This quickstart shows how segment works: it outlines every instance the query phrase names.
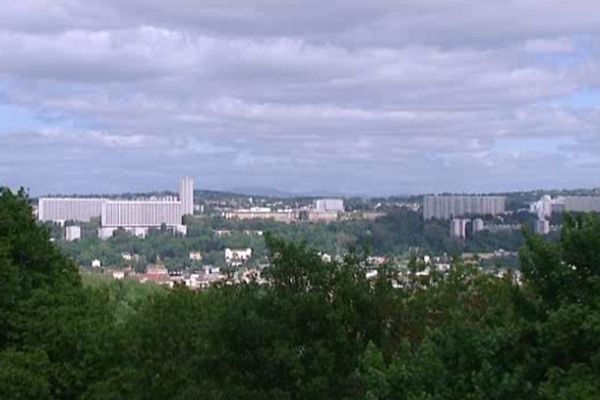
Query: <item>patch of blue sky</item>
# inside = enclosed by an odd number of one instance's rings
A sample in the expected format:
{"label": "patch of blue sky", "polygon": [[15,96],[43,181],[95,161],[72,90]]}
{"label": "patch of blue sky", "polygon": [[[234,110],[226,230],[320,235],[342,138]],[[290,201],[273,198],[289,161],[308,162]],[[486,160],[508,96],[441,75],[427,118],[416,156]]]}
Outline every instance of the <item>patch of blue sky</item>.
{"label": "patch of blue sky", "polygon": [[28,109],[26,108],[0,102],[0,134],[5,133],[12,133],[16,131],[23,131],[39,129],[43,127],[44,123],[38,119],[36,115]]}
{"label": "patch of blue sky", "polygon": [[592,88],[585,88],[569,95],[554,99],[549,102],[551,104],[557,106],[573,108],[600,108],[600,89]]}
{"label": "patch of blue sky", "polygon": [[502,138],[495,140],[492,150],[493,152],[504,153],[510,153],[517,152],[521,153],[525,152],[536,153],[555,153],[564,152],[566,147],[574,143],[573,139],[566,138],[562,137],[558,138],[537,138],[527,137],[525,138],[512,137],[508,138]]}
{"label": "patch of blue sky", "polygon": [[555,67],[562,68],[569,68],[576,67],[582,63],[586,57],[583,53],[573,54],[536,54],[534,57],[535,60],[543,64]]}

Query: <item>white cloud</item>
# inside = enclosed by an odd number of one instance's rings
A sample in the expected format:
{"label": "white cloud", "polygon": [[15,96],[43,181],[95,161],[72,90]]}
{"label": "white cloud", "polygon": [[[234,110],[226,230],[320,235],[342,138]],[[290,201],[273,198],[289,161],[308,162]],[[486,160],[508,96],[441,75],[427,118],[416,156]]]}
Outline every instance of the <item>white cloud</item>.
{"label": "white cloud", "polygon": [[[25,133],[4,132],[0,113],[1,168],[11,164],[27,166],[38,155],[44,163],[62,168],[64,161],[96,156],[96,150],[120,155],[79,174],[113,171],[113,163],[140,173],[153,168],[167,179],[190,171],[206,177],[214,186],[247,186],[246,181],[313,189],[315,185],[386,191],[388,181],[401,192],[439,189],[471,184],[475,187],[531,184],[534,178],[514,172],[525,169],[548,170],[548,159],[557,164],[552,182],[568,184],[571,176],[588,167],[589,185],[599,166],[592,162],[575,164],[572,159],[598,148],[600,137],[597,98],[593,95],[573,109],[567,100],[583,91],[593,92],[599,84],[600,48],[594,39],[600,32],[600,13],[593,2],[567,2],[550,0],[472,1],[372,2],[317,3],[295,1],[253,4],[237,1],[201,5],[192,0],[144,1],[22,0],[0,9],[0,102],[26,110],[54,133]],[[529,149],[525,143],[532,138],[569,140],[573,145],[558,149]],[[354,182],[339,180],[343,170],[361,172]],[[514,149],[499,149],[494,142],[508,138]],[[461,174],[476,171],[475,177],[464,182]],[[30,173],[32,182],[45,183]]]}

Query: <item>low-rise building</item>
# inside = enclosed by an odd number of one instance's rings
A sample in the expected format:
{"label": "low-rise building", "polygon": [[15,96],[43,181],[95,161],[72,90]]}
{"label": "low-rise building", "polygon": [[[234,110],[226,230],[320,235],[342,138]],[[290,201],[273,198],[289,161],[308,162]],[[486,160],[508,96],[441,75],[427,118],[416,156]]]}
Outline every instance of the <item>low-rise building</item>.
{"label": "low-rise building", "polygon": [[261,230],[244,230],[243,233],[248,236],[263,236],[263,231]]}
{"label": "low-rise building", "polygon": [[388,261],[386,257],[380,256],[368,256],[366,260],[367,262],[367,264],[372,265],[379,266],[384,264]]}
{"label": "low-rise building", "polygon": [[120,229],[124,231],[137,237],[144,238],[147,236],[149,229],[148,227],[99,227],[98,230],[98,236],[101,240],[105,240],[113,237],[114,233]]}
{"label": "low-rise building", "polygon": [[200,288],[200,284],[201,280],[200,278],[200,274],[197,273],[193,273],[184,279],[184,284],[191,289],[196,289]]}
{"label": "low-rise building", "polygon": [[311,222],[330,222],[337,221],[339,217],[338,211],[325,211],[309,210],[307,213],[307,220]]}
{"label": "low-rise building", "polygon": [[323,262],[327,262],[328,263],[332,262],[332,256],[330,254],[326,253],[321,254],[320,252],[321,259]]}
{"label": "low-rise building", "polygon": [[253,219],[269,219],[277,222],[288,223],[295,222],[297,219],[297,213],[292,210],[281,210],[273,211],[268,208],[253,208],[249,209],[243,209],[232,211],[223,212],[224,219],[250,220]]}
{"label": "low-rise building", "polygon": [[220,274],[221,273],[220,268],[221,267],[209,265],[205,265],[202,269],[203,270],[203,274],[206,275]]}
{"label": "low-rise building", "polygon": [[65,240],[68,241],[72,241],[81,239],[81,227],[79,226],[74,225],[72,226],[67,226],[65,229]]}
{"label": "low-rise building", "polygon": [[138,276],[139,281],[142,283],[150,282],[159,284],[164,285],[171,285],[172,283],[169,273],[166,267],[162,263],[158,262],[153,265],[148,265],[145,273]]}
{"label": "low-rise building", "polygon": [[256,282],[256,283],[261,284],[266,283],[266,281],[261,275],[261,271],[258,269],[251,268],[246,270],[241,274],[240,281],[245,283]]}
{"label": "low-rise building", "polygon": [[239,266],[245,263],[251,258],[252,254],[252,248],[239,249],[235,249],[225,248],[225,260],[228,265],[233,266]]}
{"label": "low-rise building", "polygon": [[125,277],[125,271],[119,270],[114,270],[116,271],[112,271],[112,275],[113,279],[120,280],[124,279]]}
{"label": "low-rise building", "polygon": [[370,270],[365,273],[365,275],[366,279],[371,280],[377,278],[378,274],[378,271],[376,270]]}

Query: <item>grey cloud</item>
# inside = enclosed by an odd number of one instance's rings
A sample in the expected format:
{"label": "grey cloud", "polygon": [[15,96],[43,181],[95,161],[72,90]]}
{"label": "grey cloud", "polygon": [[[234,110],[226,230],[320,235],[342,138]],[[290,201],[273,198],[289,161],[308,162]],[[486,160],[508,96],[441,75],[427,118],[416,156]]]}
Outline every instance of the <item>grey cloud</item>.
{"label": "grey cloud", "polygon": [[[4,132],[0,114],[0,179],[11,164],[26,175],[32,158],[65,172],[69,163],[95,159],[95,165],[64,173],[80,185],[85,174],[96,177],[125,167],[144,184],[165,183],[183,173],[197,174],[213,187],[261,185],[312,190],[335,184],[334,190],[391,192],[449,190],[454,184],[462,190],[535,184],[535,173],[514,174],[516,170],[543,170],[553,178],[538,178],[542,184],[568,183],[571,175],[586,176],[599,171],[590,150],[600,143],[600,120],[592,105],[572,109],[563,99],[598,86],[600,51],[594,37],[600,32],[600,10],[591,2],[520,0],[503,1],[337,2],[296,1],[251,3],[245,2],[145,1],[22,0],[0,10],[0,102],[27,109],[50,128],[43,132],[21,133]],[[530,148],[527,139],[565,140],[573,144],[560,148]],[[499,148],[496,142],[508,139],[523,150]],[[576,163],[572,160],[586,153],[588,163]],[[32,172],[27,179],[38,183],[43,181]],[[47,190],[68,189],[65,182]],[[156,170],[157,179],[150,179],[148,171]]]}

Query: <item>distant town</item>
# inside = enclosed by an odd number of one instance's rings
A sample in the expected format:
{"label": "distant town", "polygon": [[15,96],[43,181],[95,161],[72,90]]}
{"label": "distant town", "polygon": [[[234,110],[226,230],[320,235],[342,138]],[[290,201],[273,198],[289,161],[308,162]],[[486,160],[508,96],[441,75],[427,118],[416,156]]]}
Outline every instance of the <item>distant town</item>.
{"label": "distant town", "polygon": [[261,272],[268,264],[263,235],[269,231],[286,238],[302,240],[320,252],[324,261],[335,262],[350,252],[365,251],[365,264],[372,267],[367,274],[375,278],[381,265],[392,264],[400,270],[408,271],[410,262],[416,260],[421,264],[420,274],[445,273],[456,258],[501,276],[508,273],[519,280],[517,252],[522,242],[523,230],[552,238],[560,229],[562,216],[565,212],[578,213],[600,212],[600,195],[594,191],[545,193],[539,191],[488,195],[440,194],[386,198],[329,198],[256,196],[195,190],[193,178],[185,177],[180,180],[178,193],[171,192],[105,197],[42,197],[33,200],[34,213],[39,222],[48,226],[56,243],[79,264],[83,273],[104,275],[112,279],[130,279],[170,286],[181,284],[197,290],[226,280],[262,282]]}

